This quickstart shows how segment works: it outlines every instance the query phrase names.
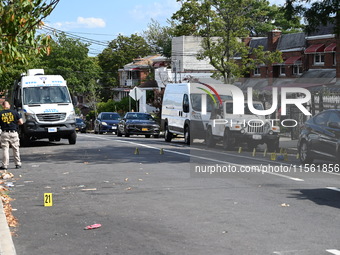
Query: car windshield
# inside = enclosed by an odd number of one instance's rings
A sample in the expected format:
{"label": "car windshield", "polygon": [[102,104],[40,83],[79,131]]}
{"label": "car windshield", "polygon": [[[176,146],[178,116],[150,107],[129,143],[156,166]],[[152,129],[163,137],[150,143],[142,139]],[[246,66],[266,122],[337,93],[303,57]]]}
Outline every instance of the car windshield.
{"label": "car windshield", "polygon": [[[227,102],[226,105],[226,113],[231,114],[233,114],[233,103],[231,102]],[[254,108],[257,110],[263,110],[263,105],[260,103],[253,103]],[[244,105],[244,114],[254,114],[249,110],[248,105],[246,102]]]}
{"label": "car windshield", "polygon": [[23,93],[23,101],[25,105],[30,104],[41,104],[62,103],[71,103],[71,99],[66,86],[47,86],[45,87],[42,86],[38,87],[28,87],[24,88]]}
{"label": "car windshield", "polygon": [[107,113],[106,113],[102,115],[102,119],[105,120],[119,120],[119,117],[121,117],[117,114],[115,114],[111,113],[113,114]]}
{"label": "car windshield", "polygon": [[129,113],[126,115],[126,119],[130,119],[143,120],[154,120],[152,116],[150,114],[140,113]]}
{"label": "car windshield", "polygon": [[84,122],[83,121],[82,119],[76,119],[76,123],[80,124]]}
{"label": "car windshield", "polygon": [[[202,94],[191,94],[191,101],[193,110],[197,111],[201,111],[202,105]],[[213,95],[213,99],[211,96],[207,96],[207,112],[211,112],[214,108],[217,103],[218,105],[218,99],[216,95]],[[228,95],[220,95],[221,100],[223,101],[232,99],[232,97]]]}

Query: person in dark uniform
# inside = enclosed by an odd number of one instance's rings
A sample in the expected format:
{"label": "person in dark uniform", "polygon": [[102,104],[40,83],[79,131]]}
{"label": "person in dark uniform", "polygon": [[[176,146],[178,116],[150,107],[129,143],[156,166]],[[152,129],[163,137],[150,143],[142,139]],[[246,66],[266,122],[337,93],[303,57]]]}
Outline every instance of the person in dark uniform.
{"label": "person in dark uniform", "polygon": [[3,152],[2,166],[0,168],[1,169],[6,171],[9,164],[9,147],[12,146],[13,151],[14,161],[16,168],[21,168],[21,162],[19,149],[20,143],[19,144],[18,125],[23,125],[23,121],[18,112],[10,109],[10,105],[8,101],[4,101],[2,104],[3,109],[0,113],[0,124],[2,132],[0,141]]}

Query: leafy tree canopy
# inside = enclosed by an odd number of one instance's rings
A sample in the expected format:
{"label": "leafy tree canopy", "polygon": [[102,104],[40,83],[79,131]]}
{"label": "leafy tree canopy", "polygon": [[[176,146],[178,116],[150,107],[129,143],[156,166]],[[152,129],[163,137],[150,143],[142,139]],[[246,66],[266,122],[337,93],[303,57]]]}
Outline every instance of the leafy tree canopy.
{"label": "leafy tree canopy", "polygon": [[[172,16],[177,25],[175,33],[178,35],[198,35],[203,37],[202,50],[199,54],[198,59],[209,59],[210,64],[217,70],[214,76],[222,77],[225,82],[230,82],[248,72],[252,65],[249,60],[249,48],[239,39],[249,36],[250,32],[257,34],[262,32],[257,32],[254,20],[254,16],[262,14],[256,10],[258,1],[252,0],[188,0],[182,2],[182,8]],[[256,54],[260,52],[255,50],[256,56],[263,59],[257,60],[263,62],[281,62],[281,57],[276,53]],[[238,59],[242,59],[241,63]]]}
{"label": "leafy tree canopy", "polygon": [[0,72],[4,71],[8,64],[12,64],[17,62],[28,63],[28,56],[32,54],[40,55],[43,54],[48,54],[50,50],[49,48],[50,36],[46,35],[40,35],[36,36],[36,29],[43,24],[42,20],[51,13],[60,0],[51,0],[47,1],[41,0],[4,0],[0,2],[0,41],[1,45],[0,50]]}
{"label": "leafy tree canopy", "polygon": [[133,33],[130,37],[120,35],[115,39],[110,42],[108,47],[104,49],[102,53],[98,55],[100,65],[104,72],[102,82],[107,86],[118,86],[119,82],[118,69],[122,68],[125,65],[132,62],[136,58],[144,57],[152,53],[152,49],[151,48],[143,37]]}
{"label": "leafy tree canopy", "polygon": [[[70,91],[74,93],[83,93],[88,91],[91,84],[97,84],[96,80],[100,79],[101,69],[96,58],[88,57],[88,48],[89,44],[85,44],[76,39],[68,37],[64,34],[60,34],[55,41],[52,41],[51,46],[51,52],[49,56],[43,56],[41,59],[41,65],[45,70],[45,74],[57,74],[63,76],[67,81]],[[99,85],[95,85],[99,90]]]}
{"label": "leafy tree canopy", "polygon": [[143,36],[148,43],[151,47],[153,52],[162,54],[163,56],[167,57],[171,57],[171,48],[174,26],[173,28],[174,23],[170,21],[168,22],[172,25],[170,26],[161,26],[159,22],[151,18],[151,22],[152,23],[148,24],[147,30],[143,31]]}
{"label": "leafy tree canopy", "polygon": [[340,0],[319,0],[315,1],[307,0],[286,0],[285,9],[285,15],[286,19],[290,19],[293,15],[302,14],[307,22],[306,28],[306,32],[309,33],[316,31],[320,25],[326,26],[330,24],[334,26],[334,33],[340,36]]}

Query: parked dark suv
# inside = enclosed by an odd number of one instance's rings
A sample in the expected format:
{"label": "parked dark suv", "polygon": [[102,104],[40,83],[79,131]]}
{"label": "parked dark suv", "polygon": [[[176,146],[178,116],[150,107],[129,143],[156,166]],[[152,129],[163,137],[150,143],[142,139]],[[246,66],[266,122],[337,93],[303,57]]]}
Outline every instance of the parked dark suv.
{"label": "parked dark suv", "polygon": [[298,148],[300,160],[303,164],[308,164],[312,163],[314,159],[318,158],[319,159],[331,160],[340,163],[340,109],[334,109],[330,110],[326,110],[318,114],[307,121],[304,126],[300,134],[298,144]]}

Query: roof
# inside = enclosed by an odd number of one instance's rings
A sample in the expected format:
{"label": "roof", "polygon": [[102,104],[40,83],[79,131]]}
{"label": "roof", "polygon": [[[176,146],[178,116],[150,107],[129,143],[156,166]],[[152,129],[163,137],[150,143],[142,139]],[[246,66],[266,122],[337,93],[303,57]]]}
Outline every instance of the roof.
{"label": "roof", "polygon": [[125,65],[124,68],[124,69],[128,69],[139,68],[137,69],[143,68],[147,68],[153,64],[153,59],[159,58],[162,55],[159,54],[155,55],[147,56],[143,58],[134,59],[134,61],[130,63]]}
{"label": "roof", "polygon": [[312,32],[307,35],[309,36],[316,36],[323,35],[334,34],[335,25],[333,24],[329,24],[325,26],[322,25],[315,28],[315,31]]}
{"label": "roof", "polygon": [[280,50],[285,50],[297,48],[301,48],[305,47],[306,42],[305,37],[305,33],[301,32],[299,33],[285,34],[281,35],[277,46],[277,50],[282,51]]}
{"label": "roof", "polygon": [[263,46],[265,51],[269,50],[268,49],[268,41],[267,37],[263,37],[259,38],[252,38],[249,44],[249,46],[251,49],[256,48],[260,47],[258,46]]}

